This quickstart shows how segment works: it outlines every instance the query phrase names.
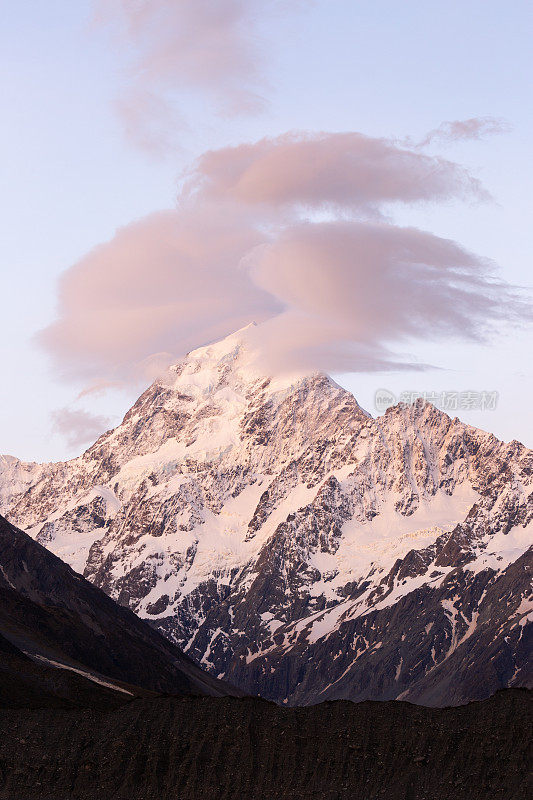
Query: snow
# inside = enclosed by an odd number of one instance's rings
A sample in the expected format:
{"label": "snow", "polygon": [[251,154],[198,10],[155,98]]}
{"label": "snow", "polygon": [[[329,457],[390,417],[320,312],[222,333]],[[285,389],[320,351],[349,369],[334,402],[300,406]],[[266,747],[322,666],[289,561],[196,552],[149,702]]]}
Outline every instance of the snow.
{"label": "snow", "polygon": [[81,533],[69,531],[58,533],[54,539],[52,549],[55,555],[70,565],[74,571],[82,574],[86,564],[90,549],[94,543],[100,539],[103,533],[102,529],[96,529],[98,530]]}
{"label": "snow", "polygon": [[[83,506],[89,505],[94,499],[99,498],[103,500],[107,516],[114,516],[121,507],[121,503],[112,490],[108,487],[100,485],[95,485],[86,492],[78,495],[68,501],[47,517],[47,522],[53,522],[59,520],[65,515]],[[26,529],[29,535],[36,536],[43,524],[39,524]]]}
{"label": "snow", "polygon": [[[309,634],[307,638],[310,643],[315,642],[327,635],[339,625],[346,613],[350,605],[349,601],[345,601],[332,608],[325,612],[321,613],[313,620]],[[301,629],[307,626],[299,622],[295,629]],[[309,618],[303,622],[309,623]]]}
{"label": "snow", "polygon": [[514,527],[506,534],[501,531],[487,535],[478,547],[479,554],[475,560],[467,564],[465,569],[475,574],[487,569],[491,569],[497,572],[501,572],[533,546],[533,521],[525,526],[520,525]]}
{"label": "snow", "polygon": [[209,659],[209,658],[213,644],[220,635],[226,635],[221,628],[217,628],[212,634],[206,650],[200,662],[202,664],[209,666],[213,666]]}
{"label": "snow", "polygon": [[14,498],[25,491],[32,485],[38,481],[43,471],[43,466],[35,463],[26,463],[10,455],[0,455],[0,513],[5,514]]}
{"label": "snow", "polygon": [[400,677],[403,664],[403,656],[401,656],[395,672],[395,681],[398,681]]}
{"label": "snow", "polygon": [[435,577],[429,577],[428,572],[430,575],[433,571],[430,567],[426,573],[412,577],[408,577],[401,583],[396,585],[390,594],[389,594],[381,601],[364,610],[361,615],[367,614],[370,610],[379,610],[393,606],[403,597],[420,588],[425,585],[434,588],[438,588],[445,578],[448,573],[453,570],[453,566],[442,570]]}
{"label": "snow", "polygon": [[477,628],[477,623],[479,616],[479,612],[475,611],[472,613],[472,617],[465,632],[461,638],[457,641],[457,648],[461,645],[468,639],[473,635]]}
{"label": "snow", "polygon": [[0,564],[0,571],[2,575],[7,583],[11,588],[16,589],[15,585],[12,583],[5,571],[4,567]]}
{"label": "snow", "polygon": [[132,692],[127,690],[99,677],[93,673],[88,672],[67,664],[50,659],[39,654],[22,651],[31,658],[53,667],[74,672],[92,681],[93,682],[103,686],[125,694],[132,695]]}
{"label": "snow", "polygon": [[533,595],[522,599],[520,604],[512,616],[519,616],[518,624],[522,627],[531,622],[533,622]]}
{"label": "snow", "polygon": [[[167,580],[158,584],[143,600],[137,612],[142,616],[148,604],[152,603],[165,593],[172,598],[178,591],[182,597],[188,595],[215,572],[221,577],[246,564],[257,552],[264,538],[246,541],[251,507],[255,508],[264,489],[261,480],[254,484],[247,486],[238,496],[229,500],[218,515],[210,511],[205,511],[205,521],[190,531],[156,537],[146,534],[139,539],[136,559],[122,565],[124,570],[130,569],[149,558],[159,557],[158,575],[162,578],[173,571],[172,557],[177,551],[184,552],[193,544],[198,545],[192,566],[171,575]],[[158,618],[151,614],[150,619]]]}
{"label": "snow", "polygon": [[465,482],[457,487],[451,496],[439,490],[432,498],[423,498],[414,513],[405,517],[394,508],[395,498],[391,495],[381,506],[379,515],[371,521],[362,523],[354,519],[347,522],[342,528],[343,537],[341,545],[335,556],[335,566],[343,574],[343,580],[358,579],[366,575],[373,564],[388,570],[398,558],[402,558],[412,549],[422,549],[432,544],[442,534],[452,530],[466,515],[478,498],[478,494]]}
{"label": "snow", "polygon": [[[169,368],[167,381],[174,389],[185,394],[189,394],[196,400],[208,397],[223,399],[225,394],[213,391],[220,381],[221,368],[231,366],[233,384],[248,384],[265,380],[265,374],[261,366],[259,349],[254,345],[254,334],[255,322],[250,324],[219,341],[196,349],[187,354],[184,365],[177,365],[181,372],[172,380],[172,372],[176,370],[176,366]],[[273,393],[286,391],[295,387],[306,374],[301,372],[288,372],[271,378],[268,392]],[[233,392],[233,401],[239,404],[241,397]]]}

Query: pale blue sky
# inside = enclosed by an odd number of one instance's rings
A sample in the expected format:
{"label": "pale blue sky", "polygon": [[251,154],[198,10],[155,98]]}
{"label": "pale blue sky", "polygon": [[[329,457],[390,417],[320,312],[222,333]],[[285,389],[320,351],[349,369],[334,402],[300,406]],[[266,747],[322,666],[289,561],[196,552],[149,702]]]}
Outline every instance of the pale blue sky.
{"label": "pale blue sky", "polygon": [[[287,15],[264,19],[261,34],[267,65],[264,114],[221,121],[192,95],[183,104],[191,129],[182,133],[182,150],[160,160],[127,143],[114,110],[113,100],[125,78],[123,53],[90,24],[90,2],[7,0],[0,11],[0,46],[2,73],[0,144],[2,229],[0,262],[3,281],[0,451],[29,460],[51,460],[78,454],[53,429],[50,414],[66,405],[119,419],[134,397],[123,392],[74,403],[81,386],[63,382],[53,372],[45,354],[32,342],[32,336],[54,318],[58,275],[93,247],[112,236],[116,228],[155,210],[173,206],[179,172],[203,150],[293,130],[359,131],[368,135],[420,138],[443,121],[489,116],[506,119],[511,131],[500,136],[448,146],[442,153],[472,170],[494,197],[494,203],[460,204],[404,210],[394,218],[456,240],[473,251],[496,261],[506,281],[531,286],[532,232],[530,202],[532,121],[531,46],[533,7],[530,2],[442,2],[325,0]],[[505,334],[495,329],[492,345],[439,344],[428,341],[416,349],[416,356],[443,368],[422,374],[354,375],[339,378],[371,412],[375,388],[386,387],[398,394],[401,390],[498,390],[500,397],[497,410],[460,414],[467,421],[490,430],[503,439],[518,438],[533,447],[530,405],[533,389],[531,361],[532,333],[525,330]]]}

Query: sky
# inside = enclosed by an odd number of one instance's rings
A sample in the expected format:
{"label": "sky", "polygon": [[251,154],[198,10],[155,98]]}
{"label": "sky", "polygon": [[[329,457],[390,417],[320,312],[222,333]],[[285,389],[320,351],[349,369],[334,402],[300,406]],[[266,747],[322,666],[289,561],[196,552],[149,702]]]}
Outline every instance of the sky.
{"label": "sky", "polygon": [[77,455],[102,431],[116,424],[157,370],[186,351],[256,319],[272,370],[294,364],[329,370],[373,414],[379,413],[375,398],[403,399],[420,392],[471,424],[533,447],[530,307],[532,238],[529,195],[532,131],[530,47],[533,11],[529,2],[359,2],[352,0],[154,0],[136,3],[51,0],[47,4],[19,0],[2,4],[0,34],[2,68],[1,113],[2,302],[0,451],[28,460],[57,460]]}

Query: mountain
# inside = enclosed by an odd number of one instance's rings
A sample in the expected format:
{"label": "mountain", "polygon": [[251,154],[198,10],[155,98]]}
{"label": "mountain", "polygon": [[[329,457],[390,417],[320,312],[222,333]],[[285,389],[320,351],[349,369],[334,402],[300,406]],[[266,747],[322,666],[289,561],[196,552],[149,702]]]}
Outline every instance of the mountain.
{"label": "mountain", "polygon": [[5,707],[58,707],[85,706],[100,708],[113,708],[136,696],[153,696],[156,692],[221,696],[235,692],[200,669],[174,645],[127,609],[119,605],[28,536],[0,516],[0,706]]}
{"label": "mountain", "polygon": [[533,453],[518,442],[504,443],[422,402],[397,405],[373,420],[347,391],[323,374],[265,376],[259,367],[248,328],[217,343],[194,351],[148,388],[114,430],[106,433],[80,457],[64,463],[34,465],[8,460],[0,473],[0,490],[5,514],[123,605],[145,618],[210,672],[249,692],[292,705],[331,699],[405,699],[428,705],[458,704],[487,696],[503,686],[531,686],[531,575],[533,519]]}

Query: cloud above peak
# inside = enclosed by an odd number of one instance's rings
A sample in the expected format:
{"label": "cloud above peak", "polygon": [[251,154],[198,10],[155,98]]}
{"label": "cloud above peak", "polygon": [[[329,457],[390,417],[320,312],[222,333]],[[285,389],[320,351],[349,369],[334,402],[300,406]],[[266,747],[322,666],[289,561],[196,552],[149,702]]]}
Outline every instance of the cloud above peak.
{"label": "cloud above peak", "polygon": [[285,229],[273,242],[254,249],[247,258],[249,273],[255,284],[283,303],[284,311],[257,330],[255,337],[262,346],[264,363],[272,370],[296,367],[311,370],[358,372],[424,368],[421,364],[401,351],[407,346],[416,350],[416,342],[449,339],[484,341],[498,323],[521,320],[532,314],[509,286],[495,280],[486,261],[470,253],[454,242],[415,228],[407,228],[385,223],[373,223],[349,220],[295,224]]}
{"label": "cloud above peak", "polygon": [[456,163],[401,147],[386,139],[374,138],[356,132],[334,133],[318,133],[292,132],[281,136],[207,152],[200,157],[186,176],[183,197],[198,197],[213,200],[229,199],[248,205],[261,205],[277,209],[293,207],[315,210],[334,209],[375,216],[385,204],[448,200],[454,198],[474,197],[484,199],[488,196],[477,180]]}
{"label": "cloud above peak", "polygon": [[87,381],[90,387],[108,382],[144,380],[189,350],[230,333],[255,319],[260,324],[253,334],[270,369],[310,369],[366,371],[417,366],[401,350],[418,342],[449,337],[474,340],[482,338],[495,323],[531,319],[531,310],[519,293],[495,278],[490,264],[457,244],[426,231],[395,225],[386,213],[393,203],[440,202],[456,198],[485,196],[481,185],[458,165],[382,139],[374,139],[358,133],[332,134],[293,134],[205,153],[186,174],[177,208],[152,214],[117,231],[114,239],[94,249],[64,273],[60,281],[58,318],[38,336],[63,376]]}
{"label": "cloud above peak", "polygon": [[235,207],[220,209],[205,205],[199,208],[156,212],[119,230],[111,241],[97,247],[62,275],[59,286],[59,318],[38,336],[39,340],[55,357],[61,373],[66,376],[88,378],[95,381],[145,379],[145,366],[154,355],[191,349],[206,338],[216,338],[247,323],[252,315],[261,320],[280,307],[244,275],[240,267],[241,258],[264,239]]}

